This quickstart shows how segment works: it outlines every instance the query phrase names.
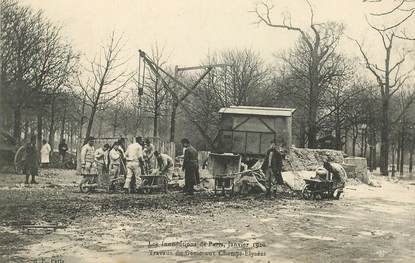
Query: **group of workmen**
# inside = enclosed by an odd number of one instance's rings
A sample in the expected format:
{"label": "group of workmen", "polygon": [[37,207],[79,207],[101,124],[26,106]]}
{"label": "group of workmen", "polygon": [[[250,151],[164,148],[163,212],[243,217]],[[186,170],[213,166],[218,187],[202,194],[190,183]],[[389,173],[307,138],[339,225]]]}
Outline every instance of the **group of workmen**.
{"label": "group of workmen", "polygon": [[[150,175],[153,171],[153,164],[155,158],[159,174],[171,180],[173,172],[174,162],[169,155],[160,152],[156,150],[150,139],[144,139],[141,137],[134,138],[134,142],[125,147],[125,140],[122,138],[111,145],[105,144],[101,147],[95,150],[95,137],[89,137],[86,144],[81,148],[81,174],[86,175],[97,175],[99,178],[106,174],[115,179],[121,176],[125,177],[125,182],[123,188],[126,193],[131,193],[139,189],[142,183],[141,176]],[[195,148],[191,145],[188,139],[183,139],[182,144],[184,148],[184,162],[182,167],[185,173],[185,183],[184,192],[187,194],[193,194],[194,190],[194,186],[200,182],[199,176],[198,157],[198,153]]]}
{"label": "group of workmen", "polygon": [[[141,176],[152,174],[154,159],[155,158],[158,170],[160,175],[171,179],[174,165],[173,159],[168,155],[155,150],[154,146],[148,138],[144,140],[142,137],[136,137],[134,142],[130,144],[125,148],[125,140],[122,138],[110,145],[105,143],[101,148],[95,149],[95,137],[89,137],[86,144],[81,148],[81,173],[84,175],[97,175],[98,177],[108,174],[113,178],[125,177],[124,190],[129,193],[133,192],[140,187],[142,182]],[[272,189],[272,185],[279,186],[285,185],[282,175],[283,162],[286,152],[284,145],[280,145],[275,141],[271,141],[270,147],[266,153],[264,161],[261,168],[264,172],[267,192],[266,194],[270,196]],[[185,183],[183,191],[187,194],[193,195],[194,191],[194,186],[200,184],[199,168],[198,161],[198,152],[190,143],[188,139],[182,139],[181,143],[183,147],[184,157],[182,168],[185,174]],[[26,175],[25,183],[28,184],[30,176],[32,176],[30,183],[36,184],[35,176],[38,174],[38,161],[37,154],[36,139],[33,137],[30,142],[25,145],[23,160],[24,164],[23,168]],[[325,161],[323,166],[316,171],[318,177],[324,179],[333,181],[340,187],[344,187],[347,176],[343,167],[339,164]],[[49,148],[47,142],[43,141],[41,153],[48,162]],[[59,146],[59,151],[61,152],[62,145],[66,145],[64,141]],[[42,153],[47,150],[47,154]]]}

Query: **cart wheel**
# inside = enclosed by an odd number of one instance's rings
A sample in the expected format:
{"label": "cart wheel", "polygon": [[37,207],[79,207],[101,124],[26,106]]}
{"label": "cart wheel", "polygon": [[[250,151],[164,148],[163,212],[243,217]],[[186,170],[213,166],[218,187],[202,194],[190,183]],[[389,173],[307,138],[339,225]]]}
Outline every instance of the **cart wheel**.
{"label": "cart wheel", "polygon": [[87,178],[83,178],[80,184],[80,189],[81,193],[86,193],[90,192],[91,188],[87,185],[89,185],[89,179]]}
{"label": "cart wheel", "polygon": [[302,191],[302,195],[303,199],[307,200],[311,200],[313,197],[314,196],[311,190],[309,185],[307,184],[303,187]]}
{"label": "cart wheel", "polygon": [[343,192],[342,190],[336,189],[333,194],[333,198],[336,200],[339,200],[341,195]]}
{"label": "cart wheel", "polygon": [[24,146],[21,146],[16,152],[16,153],[14,157],[14,162],[15,170],[16,174],[23,174],[24,172],[24,163],[23,159],[24,151]]}
{"label": "cart wheel", "polygon": [[109,193],[113,193],[115,190],[115,186],[113,182],[110,182],[107,188],[107,192]]}

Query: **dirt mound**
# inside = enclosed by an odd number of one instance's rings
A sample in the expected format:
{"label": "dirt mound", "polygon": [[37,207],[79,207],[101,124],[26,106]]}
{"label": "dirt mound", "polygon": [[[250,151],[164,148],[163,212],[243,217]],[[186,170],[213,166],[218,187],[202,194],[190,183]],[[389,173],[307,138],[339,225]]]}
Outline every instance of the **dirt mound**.
{"label": "dirt mound", "polygon": [[292,171],[290,170],[299,171],[314,171],[326,161],[334,162],[342,164],[344,161],[344,157],[343,152],[335,150],[327,149],[318,149],[298,148],[292,147],[289,153],[284,161],[283,168],[284,171]]}

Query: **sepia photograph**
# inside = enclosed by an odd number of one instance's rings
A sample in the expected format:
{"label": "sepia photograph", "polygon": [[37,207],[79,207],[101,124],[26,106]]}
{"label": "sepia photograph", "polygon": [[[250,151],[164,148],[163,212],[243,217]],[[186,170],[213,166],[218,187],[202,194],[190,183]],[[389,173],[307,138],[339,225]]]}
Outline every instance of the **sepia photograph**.
{"label": "sepia photograph", "polygon": [[415,262],[415,177],[413,173],[415,144],[415,0],[6,0],[0,2],[0,263],[68,263],[239,262],[248,263]]}

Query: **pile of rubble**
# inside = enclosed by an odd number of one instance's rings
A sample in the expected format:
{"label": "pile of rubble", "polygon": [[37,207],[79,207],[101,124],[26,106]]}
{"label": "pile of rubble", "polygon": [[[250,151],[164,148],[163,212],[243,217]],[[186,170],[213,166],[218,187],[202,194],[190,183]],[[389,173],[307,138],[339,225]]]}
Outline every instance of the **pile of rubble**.
{"label": "pile of rubble", "polygon": [[283,164],[283,171],[314,171],[323,164],[324,161],[336,162],[341,164],[344,163],[344,157],[343,152],[335,150],[327,149],[318,149],[298,148],[292,147],[289,154]]}

